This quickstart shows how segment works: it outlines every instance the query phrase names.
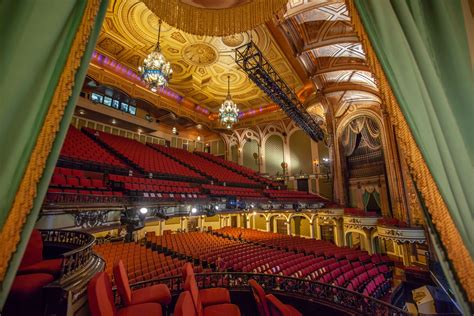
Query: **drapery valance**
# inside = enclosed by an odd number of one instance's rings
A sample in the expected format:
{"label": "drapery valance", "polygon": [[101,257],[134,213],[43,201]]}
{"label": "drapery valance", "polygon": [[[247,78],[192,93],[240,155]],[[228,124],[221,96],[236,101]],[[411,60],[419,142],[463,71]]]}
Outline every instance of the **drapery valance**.
{"label": "drapery valance", "polygon": [[373,120],[366,116],[362,116],[355,119],[349,122],[344,130],[342,134],[341,140],[344,151],[344,155],[348,156],[352,155],[358,144],[358,136],[360,133],[361,138],[368,147],[372,150],[377,150],[381,148],[381,143],[380,130],[377,124]]}

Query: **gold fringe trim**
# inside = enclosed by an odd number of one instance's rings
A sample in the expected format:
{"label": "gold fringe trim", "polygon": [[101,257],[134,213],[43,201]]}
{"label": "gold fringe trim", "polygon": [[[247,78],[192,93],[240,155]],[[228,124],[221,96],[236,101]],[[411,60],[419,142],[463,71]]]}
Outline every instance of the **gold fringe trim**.
{"label": "gold fringe trim", "polygon": [[386,105],[391,121],[395,128],[395,134],[402,153],[405,158],[408,168],[421,193],[436,229],[439,234],[447,253],[447,257],[451,260],[458,278],[467,295],[470,302],[474,301],[474,264],[464,243],[449,213],[447,206],[444,201],[418,147],[385,75],[382,67],[377,58],[354,3],[352,0],[346,0],[346,4],[351,18],[351,22],[366,52],[369,65],[377,80],[381,92],[383,103]]}
{"label": "gold fringe trim", "polygon": [[0,281],[3,281],[11,258],[13,254],[16,250],[20,240],[22,228],[33,206],[33,202],[37,194],[37,185],[43,175],[43,171],[61,122],[65,108],[71,95],[74,84],[76,71],[79,67],[92,29],[97,15],[101,0],[88,0],[81,22],[72,44],[68,57],[54,93],[49,109],[29,161],[12,206],[0,235]]}
{"label": "gold fringe trim", "polygon": [[213,36],[224,36],[244,32],[252,29],[272,19],[273,15],[285,7],[288,0],[254,0],[244,4],[229,8],[223,9],[211,9],[201,8],[184,3],[182,0],[142,0],[148,8],[166,23],[183,31],[189,33],[196,35]]}

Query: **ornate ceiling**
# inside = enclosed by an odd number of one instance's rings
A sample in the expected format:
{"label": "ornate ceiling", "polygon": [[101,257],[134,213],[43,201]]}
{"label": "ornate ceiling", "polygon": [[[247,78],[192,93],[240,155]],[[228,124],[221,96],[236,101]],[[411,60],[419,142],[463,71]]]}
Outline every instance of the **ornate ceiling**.
{"label": "ornate ceiling", "polygon": [[[234,48],[245,43],[249,40],[249,33],[242,33],[225,37],[214,37],[190,35],[163,23],[161,35],[161,47],[164,54],[171,63],[174,72],[169,87],[195,103],[208,109],[213,112],[217,112],[227,93],[227,76],[230,75],[231,91],[234,100],[242,111],[259,108],[269,103],[269,99],[247,77],[234,62]],[[140,0],[111,0],[109,6],[104,23],[96,48],[99,52],[112,58],[136,71],[142,60],[153,50],[157,40],[158,19]],[[304,85],[281,50],[266,26],[262,25],[256,28],[252,33],[253,40],[264,53],[274,67],[293,89],[298,90]],[[363,77],[363,73],[357,75]]]}
{"label": "ornate ceiling", "polygon": [[326,98],[332,106],[332,110],[336,118],[343,116],[347,111],[351,111],[358,107],[364,107],[380,104],[379,91],[372,74],[366,62],[366,56],[358,38],[352,28],[349,15],[344,0],[290,0],[287,6],[287,12],[280,20],[280,26],[288,36],[295,54],[304,66],[316,87]]}

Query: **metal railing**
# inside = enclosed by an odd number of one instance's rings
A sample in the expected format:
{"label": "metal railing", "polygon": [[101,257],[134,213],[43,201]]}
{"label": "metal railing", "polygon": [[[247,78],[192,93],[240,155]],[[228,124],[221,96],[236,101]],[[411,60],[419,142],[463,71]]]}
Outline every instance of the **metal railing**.
{"label": "metal railing", "polygon": [[86,233],[77,231],[57,230],[40,230],[42,237],[44,243],[48,243],[56,246],[74,249],[61,254],[63,260],[59,280],[60,285],[65,282],[77,272],[82,269],[90,263],[90,261],[96,260],[96,258],[93,254],[92,247],[95,241],[95,237],[93,235]]}
{"label": "metal railing", "polygon": [[[232,291],[250,291],[249,280],[254,279],[262,286],[267,293],[274,293],[293,297],[311,302],[319,303],[328,306],[332,306],[336,309],[340,310],[344,310],[356,315],[410,315],[397,307],[377,299],[365,296],[360,293],[336,286],[324,283],[291,277],[277,275],[239,272],[215,272],[213,273],[205,273],[195,274],[196,280],[200,288],[225,287]],[[167,278],[153,279],[140,282],[131,285],[132,290],[156,284],[166,284],[169,288],[172,294],[176,295],[183,290],[183,283],[182,276],[172,276]],[[118,298],[116,292],[116,300],[120,300]]]}

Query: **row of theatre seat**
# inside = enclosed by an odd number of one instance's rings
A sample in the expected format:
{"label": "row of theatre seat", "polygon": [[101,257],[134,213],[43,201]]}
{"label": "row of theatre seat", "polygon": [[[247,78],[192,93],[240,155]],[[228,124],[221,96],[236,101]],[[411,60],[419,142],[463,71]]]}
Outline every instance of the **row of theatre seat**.
{"label": "row of theatre seat", "polygon": [[226,160],[220,157],[212,155],[213,154],[202,152],[195,152],[195,154],[205,158],[216,163],[225,167],[231,170],[233,170],[258,182],[260,182],[271,187],[277,187],[282,185],[278,183],[266,178],[262,177],[255,171],[249,168],[240,165],[231,161]]}
{"label": "row of theatre seat", "polygon": [[[104,176],[103,173],[84,171],[82,170],[57,167],[54,172],[50,185],[48,199],[59,203],[57,195],[64,193],[63,199],[67,199],[68,202],[88,202],[90,199],[83,200],[83,196],[90,196],[92,195],[96,197],[107,196],[123,197],[124,196],[139,196],[145,198],[167,199],[176,197],[185,199],[190,198],[207,198],[208,195],[220,197],[225,196],[235,196],[241,200],[262,201],[267,201],[269,198],[262,194],[258,189],[250,188],[234,187],[205,184],[200,185],[186,182],[139,177],[118,175],[112,174]],[[288,191],[282,190],[286,196],[294,196],[294,199],[298,199],[303,195],[296,191]],[[73,197],[73,195],[79,195],[82,197]]]}
{"label": "row of theatre seat", "polygon": [[[173,258],[157,252],[136,243],[106,243],[93,246],[93,250],[101,256],[106,262],[106,271],[113,280],[113,266],[117,261],[122,260],[126,268],[128,277],[131,283],[157,278],[163,278],[180,274],[185,261],[177,258]],[[206,271],[199,265],[194,267],[196,273],[200,273]]]}
{"label": "row of theatre seat", "polygon": [[187,178],[204,179],[204,177],[190,169],[161,153],[137,141],[103,132],[101,132],[86,128],[84,130],[106,144],[120,155],[127,159],[145,171],[154,173]]}
{"label": "row of theatre seat", "polygon": [[[224,238],[205,233],[193,232],[151,237],[147,238],[148,245],[160,251],[182,254],[207,263],[215,264],[221,269],[229,269],[235,271],[276,274],[314,280],[341,286],[361,292],[366,290],[376,297],[386,294],[390,284],[391,272],[387,263],[379,261],[376,265],[372,261],[372,257],[367,255],[359,257],[345,251],[347,249],[341,249],[344,256],[339,256],[337,249],[332,249],[332,253],[325,250],[316,255],[270,248],[261,245],[245,243],[232,239]],[[381,281],[373,290],[371,283],[369,292],[368,287],[372,277]]]}
{"label": "row of theatre seat", "polygon": [[129,169],[126,165],[83,133],[75,128],[74,126],[70,126],[67,134],[60,154],[63,158],[72,159],[78,159],[82,161],[102,165],[109,165],[125,169]]}
{"label": "row of theatre seat", "polygon": [[239,228],[225,227],[215,231],[215,233],[234,238],[240,238],[260,244],[287,250],[290,251],[300,252],[317,256],[333,257],[338,260],[342,259],[353,260],[357,259],[360,261],[370,261],[375,264],[382,263],[389,264],[393,262],[386,256],[382,256],[377,254],[371,256],[370,257],[366,251],[358,250],[347,247],[339,247],[328,241],[303,238],[296,236],[290,236],[276,233],[260,231],[252,229],[245,229]]}
{"label": "row of theatre seat", "polygon": [[256,186],[260,184],[251,179],[231,170],[213,162],[210,160],[182,149],[167,147],[155,144],[150,144],[150,146],[161,152],[165,153],[173,157],[183,163],[189,165],[193,168],[199,170],[199,172],[220,182],[245,184]]}

